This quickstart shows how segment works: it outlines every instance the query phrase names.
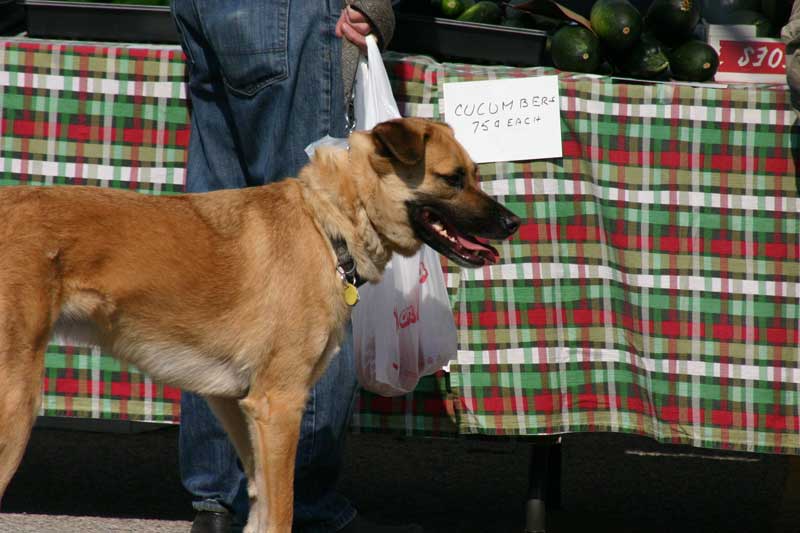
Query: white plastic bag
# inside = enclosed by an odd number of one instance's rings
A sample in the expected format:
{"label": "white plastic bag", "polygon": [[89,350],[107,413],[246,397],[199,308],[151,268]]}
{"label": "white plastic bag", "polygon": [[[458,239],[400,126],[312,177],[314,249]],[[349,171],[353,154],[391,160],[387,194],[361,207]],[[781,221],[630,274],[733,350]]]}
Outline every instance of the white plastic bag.
{"label": "white plastic bag", "polygon": [[356,129],[363,130],[371,129],[378,123],[400,117],[385,67],[374,34],[366,37],[368,57],[361,55],[356,76],[354,105]]}
{"label": "white plastic bag", "polygon": [[[457,344],[456,330],[438,254],[424,244],[418,254],[407,258],[395,254],[379,283],[365,285],[359,288],[360,300],[354,309],[352,316],[356,363],[359,382],[365,389],[386,396],[400,395],[412,391],[422,376],[435,372],[456,356]],[[367,37],[368,57],[360,59],[355,88],[355,116],[357,129],[371,129],[376,123],[400,117],[376,40],[372,35]]]}
{"label": "white plastic bag", "polygon": [[365,389],[386,396],[401,395],[413,390],[422,376],[436,372],[455,356],[457,347],[456,331],[437,252],[424,245],[420,252],[409,258],[395,256],[388,266],[380,283],[364,285],[359,290],[361,297],[352,314],[354,345],[358,380]]}

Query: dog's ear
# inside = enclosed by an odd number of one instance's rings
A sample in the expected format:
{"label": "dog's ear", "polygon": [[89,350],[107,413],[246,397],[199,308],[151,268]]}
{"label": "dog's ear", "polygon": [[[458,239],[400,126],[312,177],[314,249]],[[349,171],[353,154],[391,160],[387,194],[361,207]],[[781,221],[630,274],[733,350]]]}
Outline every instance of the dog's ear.
{"label": "dog's ear", "polygon": [[425,151],[426,129],[423,125],[411,120],[401,119],[396,119],[377,124],[372,130],[373,138],[379,151],[383,149],[400,162],[406,165],[414,165],[423,159]]}

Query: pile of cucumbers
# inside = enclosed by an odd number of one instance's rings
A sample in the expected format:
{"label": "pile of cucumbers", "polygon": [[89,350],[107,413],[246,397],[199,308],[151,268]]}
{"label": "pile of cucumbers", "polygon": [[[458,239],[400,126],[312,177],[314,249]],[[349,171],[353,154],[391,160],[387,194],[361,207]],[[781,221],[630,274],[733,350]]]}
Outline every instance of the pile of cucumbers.
{"label": "pile of cucumbers", "polygon": [[640,10],[628,0],[595,0],[589,13],[588,24],[581,24],[565,18],[556,19],[531,13],[527,8],[528,0],[430,0],[435,15],[463,21],[540,29],[548,32],[548,50],[554,66],[567,71],[608,74],[650,80],[674,80],[705,82],[713,80],[720,61],[715,50],[705,42],[697,29],[700,22],[716,24],[747,24],[756,26],[758,36],[776,37],[788,20],[793,0],[653,0]]}
{"label": "pile of cucumbers", "polygon": [[643,14],[627,0],[596,0],[591,9],[590,16],[591,30],[582,26],[566,26],[558,29],[551,37],[550,52],[555,67],[565,70],[588,72],[607,72],[636,78],[660,80],[671,79],[698,82],[712,81],[719,65],[718,55],[712,47],[697,37],[695,30],[702,17],[707,23],[755,25],[759,36],[777,36],[788,20],[793,0],[654,0]]}
{"label": "pile of cucumbers", "polygon": [[607,72],[635,78],[660,80],[671,79],[699,82],[712,81],[719,64],[718,55],[712,47],[695,36],[695,29],[700,21],[702,8],[699,0],[653,0],[644,15],[627,0],[595,0],[590,13],[591,29],[580,26],[566,26],[559,29],[552,35],[550,51],[554,65],[559,69],[583,72]]}
{"label": "pile of cucumbers", "polygon": [[550,54],[557,69],[581,72],[602,72],[635,78],[659,80],[673,79],[700,82],[713,80],[719,65],[719,57],[712,47],[695,37],[694,30],[700,21],[701,7],[699,0],[654,0],[643,15],[629,0],[596,0],[589,15],[591,29],[581,26],[565,26],[556,30],[550,41]]}

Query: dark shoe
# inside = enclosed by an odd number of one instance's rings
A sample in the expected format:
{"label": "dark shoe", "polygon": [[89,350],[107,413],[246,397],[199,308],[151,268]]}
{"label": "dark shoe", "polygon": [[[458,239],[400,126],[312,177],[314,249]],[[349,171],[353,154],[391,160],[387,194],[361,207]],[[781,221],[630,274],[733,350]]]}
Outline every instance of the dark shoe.
{"label": "dark shoe", "polygon": [[424,533],[423,528],[416,524],[396,525],[392,526],[375,524],[358,515],[344,528],[337,533]]}
{"label": "dark shoe", "polygon": [[192,524],[191,533],[231,533],[232,527],[232,517],[230,513],[225,512],[199,511],[196,515]]}

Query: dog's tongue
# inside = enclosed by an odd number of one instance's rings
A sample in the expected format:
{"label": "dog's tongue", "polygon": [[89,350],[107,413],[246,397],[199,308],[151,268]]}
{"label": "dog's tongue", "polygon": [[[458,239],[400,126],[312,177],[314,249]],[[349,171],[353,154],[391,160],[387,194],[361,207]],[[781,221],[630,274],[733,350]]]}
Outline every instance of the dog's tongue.
{"label": "dog's tongue", "polygon": [[482,243],[476,240],[470,239],[462,235],[457,235],[456,238],[460,245],[467,249],[477,252],[482,251],[488,253],[482,255],[488,262],[493,264],[498,262],[499,258],[499,254],[496,249],[491,246]]}

